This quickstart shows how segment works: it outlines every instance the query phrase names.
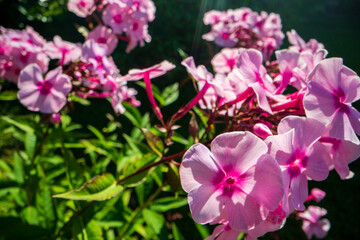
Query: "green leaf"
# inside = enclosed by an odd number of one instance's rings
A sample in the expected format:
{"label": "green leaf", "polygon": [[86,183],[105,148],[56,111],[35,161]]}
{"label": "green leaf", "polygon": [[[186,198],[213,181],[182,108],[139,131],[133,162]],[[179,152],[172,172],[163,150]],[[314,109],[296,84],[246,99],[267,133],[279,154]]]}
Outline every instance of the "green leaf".
{"label": "green leaf", "polygon": [[179,95],[179,84],[177,83],[175,83],[165,88],[161,95],[164,100],[164,106],[170,105],[172,103],[176,101]]}
{"label": "green leaf", "polygon": [[103,135],[99,130],[94,127],[90,125],[87,126],[87,127],[98,139],[103,140],[105,139]]}
{"label": "green leaf", "polygon": [[141,128],[141,130],[149,146],[157,155],[162,156],[162,153],[164,149],[164,144],[162,140],[157,136],[154,134],[149,130],[145,128]]}
{"label": "green leaf", "polygon": [[161,230],[161,229],[164,225],[165,221],[165,219],[163,215],[147,209],[143,209],[142,213],[145,221],[147,225],[151,227],[151,229],[153,229],[156,234],[159,234]]}
{"label": "green leaf", "polygon": [[204,239],[210,235],[210,234],[206,226],[199,224],[195,222],[194,223],[195,225],[202,238]]}
{"label": "green leaf", "polygon": [[24,182],[24,174],[25,176],[24,167],[23,159],[17,154],[19,153],[15,153],[14,156],[14,173],[16,181],[20,184],[23,184]]}
{"label": "green leaf", "polygon": [[96,221],[92,220],[86,226],[86,231],[88,239],[89,240],[104,240],[103,235],[101,227],[98,225]]}
{"label": "green leaf", "polygon": [[188,204],[187,198],[182,198],[168,197],[164,197],[166,198],[161,198],[154,201],[150,207],[151,210],[158,212],[165,212],[185,206]]}
{"label": "green leaf", "polygon": [[0,100],[5,101],[12,101],[17,99],[17,92],[15,91],[11,91],[7,90],[7,91],[0,92]]}
{"label": "green leaf", "polygon": [[36,142],[37,138],[35,134],[33,133],[27,132],[25,136],[25,149],[28,156],[31,160],[34,156],[36,147]]}
{"label": "green leaf", "polygon": [[27,125],[14,120],[6,116],[2,116],[1,119],[6,122],[24,131],[25,132],[34,133],[34,129]]}
{"label": "green leaf", "polygon": [[79,189],[64,193],[52,196],[56,198],[61,198],[75,200],[85,200],[102,201],[113,197],[120,193],[123,189],[122,185],[118,185],[113,176],[109,173],[104,173],[106,174],[96,176],[79,188]]}
{"label": "green leaf", "polygon": [[64,158],[66,173],[69,181],[72,188],[76,188],[81,186],[84,181],[86,180],[83,173],[83,169],[82,168],[73,155],[73,153],[63,145],[61,145]]}
{"label": "green leaf", "polygon": [[71,101],[76,102],[82,105],[87,106],[91,104],[91,102],[89,100],[82,98],[77,95],[71,95],[69,96],[70,100]]}
{"label": "green leaf", "polygon": [[45,181],[41,181],[40,187],[40,191],[37,192],[37,198],[36,205],[38,210],[39,218],[42,227],[46,229],[52,230],[55,228],[57,219],[55,210],[53,200],[51,196],[51,192]]}
{"label": "green leaf", "polygon": [[38,212],[36,208],[32,206],[27,206],[29,207],[24,208],[20,214],[21,218],[22,216],[23,221],[30,225],[38,225]]}
{"label": "green leaf", "polygon": [[178,228],[174,222],[172,224],[172,232],[175,240],[185,240],[185,239]]}

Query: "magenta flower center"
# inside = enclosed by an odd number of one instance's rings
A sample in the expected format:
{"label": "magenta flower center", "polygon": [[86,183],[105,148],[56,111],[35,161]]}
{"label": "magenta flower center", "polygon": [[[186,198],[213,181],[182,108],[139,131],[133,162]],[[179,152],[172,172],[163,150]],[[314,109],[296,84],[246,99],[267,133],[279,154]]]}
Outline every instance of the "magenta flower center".
{"label": "magenta flower center", "polygon": [[222,38],[227,39],[229,39],[230,35],[227,33],[223,33],[221,34]]}
{"label": "magenta flower center", "polygon": [[113,17],[113,19],[115,22],[116,23],[120,24],[122,21],[122,16],[119,14],[115,14]]}
{"label": "magenta flower center", "polygon": [[45,95],[49,94],[53,86],[48,80],[45,80],[40,87],[40,93],[44,95]]}
{"label": "magenta flower center", "polygon": [[20,57],[20,61],[25,64],[29,62],[28,61],[30,57],[30,52],[25,51],[21,53]]}
{"label": "magenta flower center", "polygon": [[333,93],[335,102],[335,107],[341,111],[342,112],[347,113],[349,112],[349,108],[348,107],[345,103],[346,98],[345,94],[341,88]]}
{"label": "magenta flower center", "polygon": [[138,23],[136,21],[133,25],[133,29],[135,32],[138,28]]}
{"label": "magenta flower center", "polygon": [[237,180],[233,177],[230,177],[225,180],[226,184],[230,185],[234,185],[236,181]]}
{"label": "magenta flower center", "polygon": [[299,152],[295,152],[291,159],[290,159],[288,164],[287,167],[289,174],[292,178],[295,177],[296,177],[301,174],[302,169],[303,169],[306,167],[308,158],[304,153]]}
{"label": "magenta flower center", "polygon": [[87,7],[86,6],[86,2],[82,0],[78,2],[77,6],[83,8]]}
{"label": "magenta flower center", "polygon": [[5,51],[6,50],[2,47],[0,47],[0,55],[4,55]]}
{"label": "magenta flower center", "polygon": [[235,59],[227,59],[227,64],[230,68],[232,70],[234,68],[235,64]]}
{"label": "magenta flower center", "polygon": [[105,37],[100,37],[97,39],[97,43],[101,43],[105,44],[107,41]]}

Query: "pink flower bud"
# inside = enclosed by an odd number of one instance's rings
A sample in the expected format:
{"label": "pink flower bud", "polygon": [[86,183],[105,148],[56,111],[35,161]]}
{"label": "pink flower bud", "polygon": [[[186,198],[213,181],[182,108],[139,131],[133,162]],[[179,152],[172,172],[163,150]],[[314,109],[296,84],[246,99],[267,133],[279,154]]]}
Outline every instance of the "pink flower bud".
{"label": "pink flower bud", "polygon": [[60,113],[53,113],[50,118],[50,122],[53,124],[57,124],[61,123],[61,117]]}
{"label": "pink flower bud", "polygon": [[269,127],[262,123],[259,123],[255,124],[253,128],[253,132],[259,137],[264,139],[268,137],[268,136],[272,136],[273,135],[270,129],[269,128]]}
{"label": "pink flower bud", "polygon": [[327,194],[323,191],[317,188],[313,188],[311,191],[310,195],[307,198],[305,202],[312,201],[312,200],[318,202],[320,202],[326,195]]}

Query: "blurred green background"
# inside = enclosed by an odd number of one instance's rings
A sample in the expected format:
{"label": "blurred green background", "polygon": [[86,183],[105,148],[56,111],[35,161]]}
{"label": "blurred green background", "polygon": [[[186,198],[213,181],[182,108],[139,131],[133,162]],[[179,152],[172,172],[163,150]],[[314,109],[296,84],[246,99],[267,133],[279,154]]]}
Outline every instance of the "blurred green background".
{"label": "blurred green background", "polygon": [[[137,48],[127,55],[124,51],[127,43],[120,43],[113,57],[122,74],[126,74],[129,69],[147,67],[155,64],[165,59],[174,63],[178,66],[176,70],[169,72],[166,76],[153,82],[161,89],[175,82],[186,78],[186,73],[180,65],[181,57],[178,53],[178,49],[182,49],[185,53],[194,56],[197,64],[209,64],[209,49],[213,49],[215,53],[220,50],[211,43],[207,43],[200,37],[210,29],[202,24],[203,13],[212,9],[225,10],[230,8],[249,7],[256,11],[274,12],[280,14],[284,32],[295,29],[306,41],[313,37],[324,44],[329,53],[328,57],[340,57],[344,59],[344,64],[359,73],[360,69],[359,59],[360,55],[360,0],[218,0],[154,0],[157,9],[155,21],[149,24],[149,31],[153,40],[142,48]],[[0,0],[0,25],[9,28],[22,28],[27,25],[31,25],[37,31],[48,40],[52,40],[54,35],[59,35],[65,40],[75,42],[83,42],[83,37],[76,30],[76,25],[87,25],[84,20],[67,11],[66,0]],[[323,182],[310,182],[310,186],[318,187],[326,191],[328,196],[319,204],[328,210],[327,217],[330,221],[332,226],[326,239],[360,239],[360,160],[350,164],[351,170],[356,174],[353,178],[342,182],[336,173],[332,172],[327,180]],[[92,104],[96,107],[96,114],[89,108],[78,106],[76,110],[72,115],[75,121],[85,125],[90,124],[100,128],[106,124],[105,114],[112,111],[111,106],[104,100],[93,100]],[[299,221],[289,220],[283,230],[279,232],[280,239],[306,239],[301,230]],[[182,105],[193,96],[194,90],[189,82],[180,89],[180,98],[175,105],[163,110],[172,114],[174,109]],[[6,114],[10,112],[27,112],[19,103],[5,103],[1,102],[0,114]],[[179,227],[187,239],[195,239],[187,222],[183,221]],[[149,112],[150,108],[144,100],[142,110]],[[287,41],[285,38],[283,47],[288,47]],[[144,91],[138,88],[140,94],[144,95]]]}

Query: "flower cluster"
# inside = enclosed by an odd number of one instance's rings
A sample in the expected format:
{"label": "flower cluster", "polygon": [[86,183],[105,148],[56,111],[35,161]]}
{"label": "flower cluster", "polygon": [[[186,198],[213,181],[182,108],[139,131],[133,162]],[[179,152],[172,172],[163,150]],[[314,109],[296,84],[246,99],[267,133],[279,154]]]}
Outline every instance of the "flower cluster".
{"label": "flower cluster", "polygon": [[[111,28],[112,34],[116,34],[121,39],[129,42],[125,52],[129,52],[139,44],[143,47],[145,42],[150,42],[151,38],[148,32],[148,22],[154,21],[156,8],[151,0],[105,0],[101,1],[87,0],[69,0],[68,5],[68,10],[80,17],[86,17],[92,15],[100,14],[102,21],[99,26],[105,24]],[[108,41],[106,36],[98,41]],[[109,31],[104,29],[101,31]],[[121,35],[125,33],[125,37]],[[109,51],[113,50],[111,47]]]}
{"label": "flower cluster", "polygon": [[44,73],[48,70],[49,59],[45,52],[44,48],[47,43],[47,41],[41,36],[31,27],[27,26],[23,31],[18,30],[8,29],[1,27],[0,30],[0,78],[4,78],[11,82],[16,83],[21,70],[25,68],[28,64],[36,63],[40,68],[42,73]]}
{"label": "flower cluster", "polygon": [[[342,58],[326,58],[327,52],[322,44],[313,39],[307,43],[293,30],[287,33],[291,46],[287,49],[275,51],[276,61],[268,62],[257,46],[247,45],[240,48],[223,48],[211,61],[215,72],[215,76],[203,66],[196,67],[193,58],[184,59],[183,64],[196,81],[199,91],[195,98],[202,108],[209,109],[208,114],[211,118],[223,118],[227,127],[223,133],[214,138],[211,143],[211,151],[201,143],[195,144],[185,153],[180,169],[181,186],[188,194],[188,200],[193,219],[200,224],[219,224],[208,239],[236,239],[241,232],[247,233],[247,239],[254,239],[268,232],[280,229],[285,223],[286,218],[295,212],[303,221],[303,229],[310,240],[313,234],[320,238],[325,236],[330,227],[329,221],[319,219],[327,213],[325,209],[310,206],[306,212],[304,203],[313,200],[320,201],[326,194],[317,188],[308,194],[308,181],[324,181],[328,176],[330,171],[335,169],[341,179],[351,178],[353,174],[348,165],[360,156],[360,142],[357,136],[360,132],[360,114],[351,104],[359,99],[360,79],[355,72],[343,65]],[[238,38],[229,30],[239,20],[239,27],[243,21],[256,23],[259,16],[246,9],[225,12],[211,11],[204,16],[204,23],[213,25],[212,31],[203,38],[215,40],[219,45],[237,47]],[[278,19],[277,15],[270,14],[268,19]],[[216,32],[219,29],[230,32]],[[297,89],[289,94],[290,89]],[[271,23],[281,23],[277,20]]]}
{"label": "flower cluster", "polygon": [[254,48],[261,51],[265,59],[269,59],[274,49],[278,49],[282,42],[284,35],[281,30],[282,29],[281,20],[278,14],[271,13],[269,14],[263,11],[260,14],[248,8],[240,8],[235,10],[219,11],[213,10],[206,13],[203,20],[206,25],[211,25],[211,31],[202,36],[204,40],[213,41],[218,45],[224,47],[237,47]]}

